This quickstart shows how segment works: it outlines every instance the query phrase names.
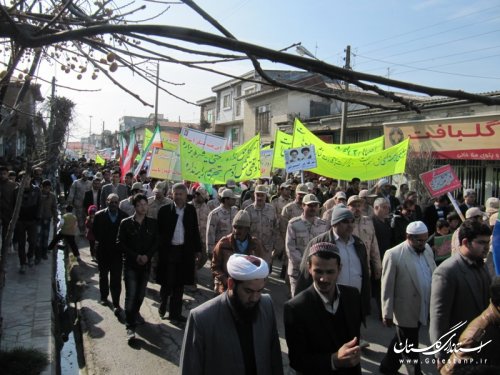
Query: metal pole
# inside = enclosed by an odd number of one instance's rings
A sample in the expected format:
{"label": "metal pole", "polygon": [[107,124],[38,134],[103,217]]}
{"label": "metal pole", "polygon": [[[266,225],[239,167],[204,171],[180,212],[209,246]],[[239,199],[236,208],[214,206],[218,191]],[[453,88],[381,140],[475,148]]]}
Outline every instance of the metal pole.
{"label": "metal pole", "polygon": [[[344,144],[345,142],[345,132],[347,123],[348,107],[348,103],[347,101],[343,101],[342,106],[342,114],[340,132],[340,144]],[[345,59],[346,63],[344,67],[346,69],[350,69],[350,45],[348,45],[345,51],[346,51],[346,57]],[[349,84],[346,80],[344,89],[347,98],[347,94],[349,90]]]}
{"label": "metal pole", "polygon": [[159,90],[159,60],[157,63],[156,82],[156,87],[155,106],[155,111],[154,120],[155,122],[154,127],[156,127],[158,123],[158,108]]}

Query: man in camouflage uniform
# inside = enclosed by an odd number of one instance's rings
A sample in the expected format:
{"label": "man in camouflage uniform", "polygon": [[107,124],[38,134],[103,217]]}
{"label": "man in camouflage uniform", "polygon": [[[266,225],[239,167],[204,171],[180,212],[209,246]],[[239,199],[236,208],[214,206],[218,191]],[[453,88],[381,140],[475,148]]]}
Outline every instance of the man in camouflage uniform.
{"label": "man in camouflage uniform", "polygon": [[[273,254],[273,258],[279,257],[280,258],[282,257],[285,246],[286,228],[286,225],[282,225],[281,222],[282,218],[281,213],[283,209],[287,204],[292,202],[290,189],[290,185],[285,182],[280,185],[280,194],[278,197],[271,201],[271,205],[275,208],[276,213],[280,221],[279,227],[280,229],[280,234],[278,238],[278,242],[276,245],[275,251]],[[285,231],[281,231],[283,226],[285,227]]]}
{"label": "man in camouflage uniform", "polygon": [[264,248],[264,253],[262,257],[270,266],[271,263],[272,253],[278,240],[279,232],[279,220],[274,208],[271,204],[266,203],[267,191],[267,187],[264,185],[257,185],[254,192],[255,200],[253,204],[245,208],[245,210],[250,216],[251,223],[250,230],[251,235],[260,239]]}
{"label": "man in camouflage uniform", "polygon": [[148,210],[146,216],[153,219],[157,219],[159,209],[163,206],[167,204],[172,203],[172,200],[164,196],[167,189],[167,184],[166,180],[161,182],[158,182],[155,186],[153,190],[153,196],[148,198]]}
{"label": "man in camouflage uniform", "polygon": [[199,187],[194,191],[194,195],[191,204],[193,204],[196,210],[199,230],[200,232],[204,256],[202,253],[202,258],[206,260],[206,235],[208,218],[210,211],[206,203],[208,196],[208,192],[203,187]]}
{"label": "man in camouflage uniform", "polygon": [[92,174],[87,170],[83,170],[80,178],[74,181],[71,185],[67,201],[67,204],[72,206],[74,209],[74,213],[77,218],[80,235],[84,236],[85,232],[85,221],[87,214],[84,210],[83,204],[85,192],[92,189],[92,182],[88,179]]}
{"label": "man in camouflage uniform", "polygon": [[352,195],[348,200],[347,205],[348,209],[354,214],[354,227],[353,234],[361,239],[366,246],[367,260],[369,274],[373,280],[380,280],[382,269],[380,253],[377,239],[372,219],[367,216],[363,216],[361,212],[363,201],[358,195]]}
{"label": "man in camouflage uniform", "polygon": [[314,194],[306,194],[302,200],[303,212],[301,216],[292,218],[288,224],[286,236],[286,253],[288,257],[288,274],[290,281],[290,286],[291,296],[295,297],[295,289],[300,270],[300,266],[304,250],[311,239],[329,230],[330,225],[326,222],[318,217],[320,202]]}
{"label": "man in camouflage uniform", "polygon": [[298,184],[295,191],[295,200],[282,208],[281,215],[283,219],[280,223],[280,231],[286,234],[287,226],[289,221],[293,218],[302,215],[303,211],[302,204],[302,200],[304,196],[308,194],[308,187],[304,184]]}
{"label": "man in camouflage uniform", "polygon": [[232,232],[232,222],[238,210],[235,204],[238,197],[231,189],[226,189],[220,193],[220,198],[221,202],[219,206],[208,214],[206,232],[206,249],[209,259],[212,260],[213,249],[219,240]]}
{"label": "man in camouflage uniform", "polygon": [[223,191],[227,189],[225,187],[221,187],[218,189],[217,196],[218,197],[209,200],[207,203],[207,207],[208,207],[210,211],[212,211],[220,205],[220,197]]}

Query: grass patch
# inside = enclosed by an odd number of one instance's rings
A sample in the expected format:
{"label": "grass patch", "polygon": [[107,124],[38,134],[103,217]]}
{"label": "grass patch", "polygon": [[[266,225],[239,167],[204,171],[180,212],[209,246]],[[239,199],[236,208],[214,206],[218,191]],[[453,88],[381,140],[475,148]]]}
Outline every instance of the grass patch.
{"label": "grass patch", "polygon": [[34,375],[39,374],[46,368],[49,363],[49,361],[46,354],[36,349],[29,349],[21,347],[17,347],[6,351],[0,351],[0,370],[3,375]]}

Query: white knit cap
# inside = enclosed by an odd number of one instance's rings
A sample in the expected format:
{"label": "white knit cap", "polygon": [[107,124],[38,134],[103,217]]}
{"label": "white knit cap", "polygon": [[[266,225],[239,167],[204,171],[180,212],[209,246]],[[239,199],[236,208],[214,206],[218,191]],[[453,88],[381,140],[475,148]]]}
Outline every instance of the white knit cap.
{"label": "white knit cap", "polygon": [[249,280],[262,279],[266,278],[269,274],[269,269],[266,261],[258,257],[250,255],[238,254],[232,254],[227,263],[227,268],[229,276],[233,279],[243,281]]}
{"label": "white knit cap", "polygon": [[416,221],[409,223],[406,229],[406,233],[409,234],[415,235],[422,234],[426,234],[428,233],[428,229],[425,224],[421,221]]}

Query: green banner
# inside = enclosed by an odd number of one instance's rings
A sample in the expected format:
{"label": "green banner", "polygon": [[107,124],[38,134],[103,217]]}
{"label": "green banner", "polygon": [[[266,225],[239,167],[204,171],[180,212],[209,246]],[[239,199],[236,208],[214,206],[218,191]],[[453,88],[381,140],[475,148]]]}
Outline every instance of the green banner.
{"label": "green banner", "polygon": [[184,180],[215,184],[225,184],[228,179],[233,179],[237,182],[244,181],[260,177],[260,135],[258,134],[247,142],[240,146],[234,149],[220,153],[215,153],[206,151],[190,142],[181,135],[180,140],[181,172]]}
{"label": "green banner", "polygon": [[341,152],[347,156],[358,157],[364,157],[380,151],[384,150],[384,135],[374,139],[362,142],[347,144],[329,144],[323,141],[311,132],[299,119],[295,119],[293,138],[292,147],[288,148],[295,148],[314,144],[317,151],[320,147],[326,152],[334,151]]}
{"label": "green banner", "polygon": [[406,160],[409,143],[409,138],[398,144],[385,150],[374,152],[375,146],[371,146],[372,149],[370,153],[370,147],[365,147],[361,154],[368,153],[367,155],[361,156],[349,156],[344,153],[330,148],[333,145],[326,144],[309,131],[300,121],[296,120],[295,124],[293,144],[294,147],[300,147],[304,145],[314,144],[316,148],[317,168],[310,169],[310,171],[323,176],[345,180],[350,180],[355,177],[365,180],[371,180],[405,172]]}
{"label": "green banner", "polygon": [[292,147],[293,136],[279,130],[277,130],[275,136],[274,147],[274,151],[272,164],[272,168],[285,168],[285,163],[284,150]]}

